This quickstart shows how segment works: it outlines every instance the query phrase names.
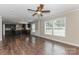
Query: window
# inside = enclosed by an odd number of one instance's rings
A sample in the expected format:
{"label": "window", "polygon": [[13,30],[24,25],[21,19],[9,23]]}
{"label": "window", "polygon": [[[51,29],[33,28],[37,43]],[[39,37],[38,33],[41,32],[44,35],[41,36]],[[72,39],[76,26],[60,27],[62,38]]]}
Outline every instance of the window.
{"label": "window", "polygon": [[64,17],[60,18],[58,18],[53,21],[53,35],[58,36],[60,36],[65,37],[65,33],[66,23],[66,18]]}
{"label": "window", "polygon": [[45,21],[44,25],[45,27],[45,34],[53,35],[52,34],[52,28],[53,24],[52,23],[54,22],[50,21]]}
{"label": "window", "polygon": [[35,32],[35,24],[32,24],[32,32]]}

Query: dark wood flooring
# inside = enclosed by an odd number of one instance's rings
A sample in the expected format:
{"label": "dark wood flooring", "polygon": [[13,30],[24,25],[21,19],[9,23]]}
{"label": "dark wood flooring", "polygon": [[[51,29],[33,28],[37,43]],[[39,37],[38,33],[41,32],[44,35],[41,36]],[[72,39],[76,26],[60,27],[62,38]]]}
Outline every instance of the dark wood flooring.
{"label": "dark wood flooring", "polygon": [[55,42],[53,41],[47,40],[43,38],[36,37],[32,36],[20,35],[18,36],[8,36],[4,37],[2,42],[0,42],[0,55],[78,55],[79,53],[79,48],[67,45],[60,43]]}

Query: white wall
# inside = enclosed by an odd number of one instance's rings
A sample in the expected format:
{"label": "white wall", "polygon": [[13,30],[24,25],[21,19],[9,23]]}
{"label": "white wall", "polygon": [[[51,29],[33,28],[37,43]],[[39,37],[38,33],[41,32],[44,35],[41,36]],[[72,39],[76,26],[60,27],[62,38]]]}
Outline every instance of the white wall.
{"label": "white wall", "polygon": [[[52,40],[62,42],[68,44],[75,45],[73,46],[78,46],[79,48],[79,10],[75,10],[75,11],[70,12],[62,15],[56,16],[53,18],[55,19],[59,17],[66,17],[66,37],[60,37],[52,35],[48,35],[44,34],[44,20],[41,20],[41,24],[40,21],[32,22],[36,24],[36,32],[34,33],[32,33],[32,35],[36,35],[42,37]],[[49,19],[48,18],[48,20],[49,20]],[[52,20],[53,20],[53,19],[52,18]],[[41,25],[41,26],[40,27],[40,25]],[[38,34],[39,33],[41,34]]]}
{"label": "white wall", "polygon": [[2,19],[0,15],[0,41],[2,41]]}
{"label": "white wall", "polygon": [[3,37],[5,34],[5,24],[3,24]]}
{"label": "white wall", "polygon": [[42,17],[40,22],[40,20],[32,22],[35,23],[36,28],[35,26],[35,32],[31,32],[32,35],[34,35],[42,37],[49,39],[52,39],[52,36],[49,35],[44,33],[45,31],[44,30],[45,26],[44,28],[44,22],[45,20],[48,21],[47,19],[43,20]]}

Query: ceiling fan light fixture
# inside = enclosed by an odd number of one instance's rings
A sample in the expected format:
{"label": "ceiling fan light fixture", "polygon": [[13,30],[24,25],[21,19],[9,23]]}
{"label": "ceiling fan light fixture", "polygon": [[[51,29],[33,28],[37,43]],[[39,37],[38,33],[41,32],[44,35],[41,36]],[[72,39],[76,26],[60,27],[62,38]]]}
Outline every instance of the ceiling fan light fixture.
{"label": "ceiling fan light fixture", "polygon": [[49,13],[51,11],[49,10],[42,10],[44,9],[44,5],[42,4],[39,5],[39,7],[38,5],[36,10],[28,9],[26,10],[34,11],[35,13],[34,12],[32,16],[39,15],[44,16],[41,14],[45,13]]}
{"label": "ceiling fan light fixture", "polygon": [[38,11],[37,14],[41,14],[42,13]]}

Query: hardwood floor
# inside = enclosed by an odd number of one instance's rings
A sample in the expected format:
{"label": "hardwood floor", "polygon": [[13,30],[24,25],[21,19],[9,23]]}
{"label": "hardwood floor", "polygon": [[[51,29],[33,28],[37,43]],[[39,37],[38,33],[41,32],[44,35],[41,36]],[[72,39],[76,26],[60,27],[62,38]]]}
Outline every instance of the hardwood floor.
{"label": "hardwood floor", "polygon": [[79,48],[67,45],[60,43],[59,43],[52,41],[37,37],[31,36],[22,35],[18,36],[8,36],[4,37],[3,41],[1,42],[0,43],[0,55],[78,55],[79,53]]}

